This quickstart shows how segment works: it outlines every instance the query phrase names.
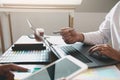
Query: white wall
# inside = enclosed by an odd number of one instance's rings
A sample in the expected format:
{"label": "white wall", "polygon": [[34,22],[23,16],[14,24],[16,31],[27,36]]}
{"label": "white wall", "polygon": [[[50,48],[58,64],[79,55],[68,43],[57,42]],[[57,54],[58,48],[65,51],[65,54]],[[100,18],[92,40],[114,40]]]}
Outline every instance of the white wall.
{"label": "white wall", "polygon": [[[46,34],[48,34],[52,35],[52,31],[57,30],[64,26],[68,26],[68,18],[67,13],[63,14],[55,13],[46,14],[42,13],[43,14],[37,13],[11,13],[12,30],[13,36],[13,41],[15,42],[21,35],[25,34],[27,35],[32,33],[32,32],[28,27],[27,22],[26,24],[25,19],[30,17],[33,23],[36,27],[41,26],[43,27],[43,25],[46,31]],[[74,27],[79,31],[85,32],[97,30],[100,24],[104,19],[104,17],[109,11],[119,0],[83,0],[82,4],[76,8],[75,13],[75,20]],[[10,41],[8,24],[7,21],[8,21],[7,18],[4,17],[6,16],[5,14],[3,18],[2,16],[2,20],[5,22],[1,25],[3,25],[4,38],[5,42],[5,48],[7,49],[10,45]]]}
{"label": "white wall", "polygon": [[[52,33],[53,31],[57,31],[61,28],[64,27],[68,27],[68,14],[66,13],[48,13],[50,14],[46,13],[11,13],[12,29],[13,40],[14,42],[22,35],[28,35],[33,33],[31,29],[28,26],[27,21],[26,23],[26,18],[30,19],[34,26],[34,27],[38,28],[36,27],[41,27],[45,29],[45,34],[49,35],[53,35]],[[100,24],[104,19],[104,15],[105,17],[106,13],[98,13],[92,12],[88,13],[84,12],[76,12],[74,18],[75,16],[74,21],[74,26],[76,30],[83,32],[85,32],[97,30]]]}
{"label": "white wall", "polygon": [[102,22],[103,21],[105,16],[106,16],[107,13],[101,13],[89,12],[85,13],[87,12],[78,12],[80,13],[75,13],[75,22],[74,26],[77,31],[86,32],[88,32],[98,30],[99,26]]}
{"label": "white wall", "polygon": [[106,12],[110,12],[108,11],[120,0],[83,0],[81,5],[78,6],[76,10],[76,12],[101,12],[99,13],[104,12],[102,13]]}
{"label": "white wall", "polygon": [[11,43],[10,37],[10,33],[8,25],[9,25],[7,15],[8,17],[8,14],[3,12],[4,13],[0,13],[0,17],[2,25],[3,34],[4,42],[3,40],[5,48],[6,49],[8,49],[10,47]]}
{"label": "white wall", "polygon": [[29,19],[32,23],[35,28],[40,28],[38,27],[46,29],[45,30],[45,34],[48,35],[53,35],[53,31],[57,31],[61,28],[65,26],[68,26],[68,20],[69,18],[68,13],[58,12],[47,12],[49,13],[44,12],[40,13],[42,12],[30,12],[32,13],[28,12],[22,12],[24,13],[18,12],[20,13],[11,13],[11,17],[12,29],[13,41],[15,42],[20,36],[25,35],[33,34],[32,30],[30,29],[26,21],[26,19]]}

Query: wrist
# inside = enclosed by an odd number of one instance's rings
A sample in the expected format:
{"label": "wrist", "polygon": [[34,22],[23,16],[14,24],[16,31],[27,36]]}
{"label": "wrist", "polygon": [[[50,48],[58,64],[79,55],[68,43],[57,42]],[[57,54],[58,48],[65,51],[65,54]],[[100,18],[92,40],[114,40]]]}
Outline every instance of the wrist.
{"label": "wrist", "polygon": [[78,42],[83,42],[84,41],[84,37],[83,33],[78,33]]}

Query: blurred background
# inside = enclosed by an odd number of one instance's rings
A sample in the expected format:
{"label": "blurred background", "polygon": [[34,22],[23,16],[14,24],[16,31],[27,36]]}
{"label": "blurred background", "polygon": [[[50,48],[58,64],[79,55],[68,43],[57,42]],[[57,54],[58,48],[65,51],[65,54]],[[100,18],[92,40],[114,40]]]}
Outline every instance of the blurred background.
{"label": "blurred background", "polygon": [[[27,22],[26,24],[26,19],[29,18],[33,24],[35,28],[40,27],[44,28],[45,30],[45,34],[48,35],[53,35],[53,30],[58,30],[63,27],[68,27],[69,22],[68,24],[69,13],[65,12],[66,13],[58,12],[11,12],[10,14],[11,28],[13,40],[13,44],[20,36],[25,35],[29,35],[33,33],[31,29],[29,28]],[[119,0],[83,0],[81,4],[82,5],[77,6],[75,10],[74,17],[74,28],[78,30],[78,31],[85,32],[93,31],[97,30],[99,26],[104,19],[104,18],[106,15],[110,10]],[[3,22],[2,23],[2,28],[4,40],[5,50],[9,48],[11,44],[10,43],[9,31],[8,26],[9,25],[8,21],[7,17],[6,19],[7,12],[5,16],[3,13],[0,13],[2,21],[5,21]],[[1,46],[1,42],[0,45],[0,53],[2,53],[1,50],[2,50]]]}

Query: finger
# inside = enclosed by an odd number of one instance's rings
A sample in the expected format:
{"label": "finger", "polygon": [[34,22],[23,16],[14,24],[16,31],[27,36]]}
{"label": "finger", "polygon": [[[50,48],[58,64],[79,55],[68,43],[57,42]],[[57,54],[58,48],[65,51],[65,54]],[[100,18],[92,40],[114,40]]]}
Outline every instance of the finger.
{"label": "finger", "polygon": [[97,45],[96,45],[92,47],[88,50],[91,54],[95,49],[96,47],[97,49]]}
{"label": "finger", "polygon": [[75,30],[73,28],[69,30],[70,35],[73,36],[74,36],[75,32]]}
{"label": "finger", "polygon": [[74,28],[69,27],[63,27],[65,28],[61,28],[61,31],[70,30]]}
{"label": "finger", "polygon": [[61,31],[62,33],[66,32],[69,28],[67,26],[66,28],[62,28]]}
{"label": "finger", "polygon": [[74,39],[70,36],[66,38],[64,38],[64,40],[67,44],[71,44],[75,43]]}
{"label": "finger", "polygon": [[13,71],[20,71],[25,72],[29,70],[26,68],[21,67],[14,64],[10,64],[9,67],[10,70]]}
{"label": "finger", "polygon": [[74,31],[74,28],[69,28],[68,31],[70,32]]}
{"label": "finger", "polygon": [[97,51],[101,51],[104,50],[104,46],[100,45],[96,45],[92,47],[89,49],[89,52]]}
{"label": "finger", "polygon": [[61,38],[65,41],[69,41],[71,37],[70,36],[66,37],[61,36],[63,37]]}
{"label": "finger", "polygon": [[6,80],[14,80],[14,74],[12,72],[8,71],[5,75],[6,75]]}
{"label": "finger", "polygon": [[102,55],[101,48],[99,47],[96,47],[92,48],[92,49],[89,54],[91,55],[95,53],[94,52],[100,56]]}
{"label": "finger", "polygon": [[70,32],[66,32],[65,34],[64,32],[62,36],[65,38],[69,38],[67,37],[72,36]]}
{"label": "finger", "polygon": [[34,32],[35,39],[38,41],[42,41],[42,40],[41,36],[39,36],[35,33]]}
{"label": "finger", "polygon": [[71,35],[71,32],[75,29],[71,28],[65,28],[67,29],[63,29],[61,32],[61,35],[65,36],[66,34],[66,36],[69,35],[67,36]]}
{"label": "finger", "polygon": [[70,42],[68,40],[64,39],[64,42],[66,43]]}

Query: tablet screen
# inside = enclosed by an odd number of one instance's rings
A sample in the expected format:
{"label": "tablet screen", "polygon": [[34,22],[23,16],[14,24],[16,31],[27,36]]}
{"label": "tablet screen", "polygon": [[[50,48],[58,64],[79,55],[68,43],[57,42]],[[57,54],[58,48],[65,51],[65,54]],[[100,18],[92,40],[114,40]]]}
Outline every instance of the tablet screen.
{"label": "tablet screen", "polygon": [[66,77],[80,69],[80,66],[78,66],[71,61],[66,58],[64,58],[64,59],[60,61],[57,63],[53,64],[45,69],[44,69],[37,73],[31,76],[26,79],[23,80],[55,80],[62,77]]}

